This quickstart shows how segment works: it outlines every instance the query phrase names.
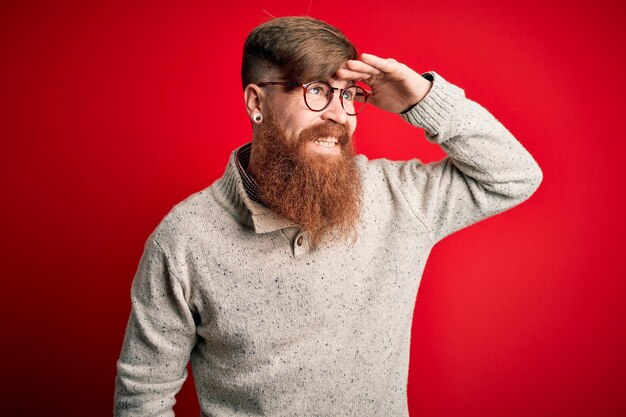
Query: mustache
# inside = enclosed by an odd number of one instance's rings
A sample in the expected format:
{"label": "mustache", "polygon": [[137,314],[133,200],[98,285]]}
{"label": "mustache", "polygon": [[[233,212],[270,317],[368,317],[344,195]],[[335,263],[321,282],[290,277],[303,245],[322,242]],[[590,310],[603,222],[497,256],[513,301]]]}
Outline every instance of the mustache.
{"label": "mustache", "polygon": [[299,137],[299,143],[305,143],[317,139],[329,137],[337,138],[339,145],[344,146],[350,143],[351,137],[347,125],[329,122],[325,122],[307,128],[300,132]]}

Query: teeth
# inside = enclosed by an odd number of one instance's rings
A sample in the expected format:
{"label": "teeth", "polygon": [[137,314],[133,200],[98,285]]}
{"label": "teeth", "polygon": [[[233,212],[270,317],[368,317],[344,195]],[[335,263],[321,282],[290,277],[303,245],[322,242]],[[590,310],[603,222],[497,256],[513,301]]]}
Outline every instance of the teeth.
{"label": "teeth", "polygon": [[321,146],[329,148],[331,148],[337,145],[337,139],[333,138],[328,138],[330,139],[320,140],[318,139],[313,141],[315,142]]}

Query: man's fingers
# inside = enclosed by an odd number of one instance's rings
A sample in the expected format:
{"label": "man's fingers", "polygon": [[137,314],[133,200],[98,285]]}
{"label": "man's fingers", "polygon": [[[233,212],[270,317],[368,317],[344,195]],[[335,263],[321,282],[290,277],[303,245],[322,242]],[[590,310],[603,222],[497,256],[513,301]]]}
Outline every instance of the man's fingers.
{"label": "man's fingers", "polygon": [[353,71],[372,75],[376,75],[380,73],[378,69],[362,61],[356,60],[349,60],[346,64],[346,68]]}
{"label": "man's fingers", "polygon": [[340,79],[346,80],[350,80],[354,81],[363,80],[371,77],[372,74],[355,71],[345,68],[341,68],[336,71],[335,76]]}
{"label": "man's fingers", "polygon": [[371,54],[363,53],[361,56],[361,61],[366,64],[377,69],[382,72],[386,73],[390,73],[398,68],[398,62],[394,59],[384,59],[377,56]]}

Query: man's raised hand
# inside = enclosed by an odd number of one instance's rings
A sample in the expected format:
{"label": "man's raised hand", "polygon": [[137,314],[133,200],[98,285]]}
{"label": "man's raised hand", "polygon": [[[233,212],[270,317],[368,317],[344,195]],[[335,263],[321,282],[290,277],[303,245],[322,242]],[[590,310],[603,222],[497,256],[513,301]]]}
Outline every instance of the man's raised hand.
{"label": "man's raised hand", "polygon": [[384,59],[374,55],[365,53],[360,55],[360,60],[348,60],[335,74],[336,78],[349,81],[361,81],[371,87],[372,93],[368,102],[386,111],[400,113],[410,108],[421,100],[430,90],[432,83],[407,66],[391,58]]}

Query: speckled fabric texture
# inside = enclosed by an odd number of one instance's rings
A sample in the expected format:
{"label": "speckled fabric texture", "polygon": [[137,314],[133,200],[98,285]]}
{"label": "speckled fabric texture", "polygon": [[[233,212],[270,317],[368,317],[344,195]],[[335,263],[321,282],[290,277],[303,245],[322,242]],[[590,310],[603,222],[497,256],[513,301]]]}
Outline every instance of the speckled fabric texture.
{"label": "speckled fabric texture", "polygon": [[357,159],[364,186],[364,207],[359,239],[354,243],[333,243],[309,251],[307,237],[297,227],[246,196],[232,153],[224,175],[207,189],[194,194],[173,208],[149,238],[132,286],[132,309],[121,354],[116,382],[115,416],[171,416],[176,394],[186,378],[186,365],[190,359],[203,416],[355,416],[408,417],[406,392],[413,307],[424,266],[433,244],[455,231],[514,206],[528,198],[541,182],[542,172],[530,154],[488,111],[464,96],[464,92],[433,72],[433,88],[423,100],[402,118],[426,130],[428,140],[440,144],[448,156],[437,162],[370,160],[361,155]]}

